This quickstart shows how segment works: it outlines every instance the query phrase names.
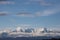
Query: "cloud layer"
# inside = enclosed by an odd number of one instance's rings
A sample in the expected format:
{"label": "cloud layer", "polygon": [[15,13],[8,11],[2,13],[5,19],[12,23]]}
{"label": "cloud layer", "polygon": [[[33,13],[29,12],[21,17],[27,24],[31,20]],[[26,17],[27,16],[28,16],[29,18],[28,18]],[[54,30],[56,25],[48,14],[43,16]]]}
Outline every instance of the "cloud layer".
{"label": "cloud layer", "polygon": [[44,16],[49,16],[54,14],[58,14],[56,13],[60,12],[60,9],[56,8],[52,8],[54,9],[47,9],[42,11],[38,11],[32,14],[33,13],[26,12],[22,12],[17,14],[17,16],[28,17],[33,17]]}
{"label": "cloud layer", "polygon": [[[54,7],[50,6],[52,7],[50,10],[50,8],[42,10],[43,11],[37,11],[33,13],[27,12],[29,11],[24,12],[23,10],[23,12],[19,12],[15,14],[14,15],[22,17],[32,17],[43,16],[47,16],[55,14],[59,12],[60,12],[60,5],[58,4],[59,5],[55,5],[53,6],[58,6],[53,8]],[[53,4],[50,2],[48,2],[44,0],[28,0],[27,2],[30,4],[31,4],[35,3],[33,4],[37,3],[41,5],[48,6],[49,6]],[[0,4],[14,4],[15,2],[7,0],[0,0]],[[0,11],[0,15],[7,15],[5,14],[6,12],[5,13],[3,12],[1,13]]]}
{"label": "cloud layer", "polygon": [[18,15],[16,16],[25,17],[34,17],[33,14],[32,14],[28,12],[21,12],[15,15]]}
{"label": "cloud layer", "polygon": [[[21,17],[35,17],[44,16],[48,16],[59,13],[60,11],[59,7],[58,6],[54,8],[53,8],[40,11],[37,11],[33,13],[27,11],[25,12],[26,11],[19,12],[13,15],[15,15]],[[0,11],[0,16],[7,15],[8,12],[3,12],[5,11],[1,12]]]}
{"label": "cloud layer", "polygon": [[0,0],[1,1],[8,1],[6,0]]}
{"label": "cloud layer", "polygon": [[50,6],[54,4],[53,2],[49,2],[45,0],[29,0],[25,2],[24,1],[24,5],[28,4],[29,5],[36,4],[42,6]]}
{"label": "cloud layer", "polygon": [[8,15],[8,12],[0,12],[0,16],[4,16]]}
{"label": "cloud layer", "polygon": [[0,0],[0,4],[15,4],[15,2],[7,0]]}
{"label": "cloud layer", "polygon": [[35,3],[33,2],[38,3],[41,5],[46,6],[52,5],[52,3],[49,3],[44,0],[30,0],[30,2]]}

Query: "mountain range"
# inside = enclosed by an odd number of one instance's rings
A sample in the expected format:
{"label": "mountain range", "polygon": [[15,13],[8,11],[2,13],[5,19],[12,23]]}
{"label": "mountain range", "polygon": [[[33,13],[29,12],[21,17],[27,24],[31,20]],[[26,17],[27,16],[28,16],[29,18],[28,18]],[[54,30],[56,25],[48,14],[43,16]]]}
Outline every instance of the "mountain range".
{"label": "mountain range", "polygon": [[18,37],[51,37],[49,38],[53,37],[51,38],[57,37],[55,38],[60,38],[60,31],[47,30],[47,28],[35,28],[37,29],[32,28],[28,28],[24,29],[20,27],[18,27],[14,30],[8,30],[10,29],[6,30],[1,30],[0,33],[0,38],[5,37],[3,38],[11,37],[15,38]]}

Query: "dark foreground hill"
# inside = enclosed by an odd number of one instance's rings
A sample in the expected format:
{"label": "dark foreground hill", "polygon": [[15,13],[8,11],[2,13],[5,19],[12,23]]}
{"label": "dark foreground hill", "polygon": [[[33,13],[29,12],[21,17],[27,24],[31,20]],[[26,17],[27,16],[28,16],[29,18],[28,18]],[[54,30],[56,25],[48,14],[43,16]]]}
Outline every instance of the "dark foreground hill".
{"label": "dark foreground hill", "polygon": [[6,38],[0,38],[0,40],[60,40],[60,38],[52,38],[48,39],[37,37],[19,37],[15,38],[10,37]]}

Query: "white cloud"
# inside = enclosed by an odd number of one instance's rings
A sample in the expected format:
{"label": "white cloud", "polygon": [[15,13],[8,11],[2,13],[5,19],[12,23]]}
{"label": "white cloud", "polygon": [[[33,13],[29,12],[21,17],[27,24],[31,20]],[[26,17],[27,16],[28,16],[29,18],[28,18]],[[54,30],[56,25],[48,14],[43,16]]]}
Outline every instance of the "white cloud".
{"label": "white cloud", "polygon": [[59,12],[60,12],[60,9],[56,8],[51,9],[44,10],[41,12],[39,11],[34,14],[37,16],[47,16],[51,15],[56,14]]}
{"label": "white cloud", "polygon": [[42,1],[41,0],[40,5],[47,6],[53,5],[50,3],[48,3],[44,1]]}
{"label": "white cloud", "polygon": [[36,16],[48,16],[54,14],[54,12],[50,11],[46,10],[48,11],[43,11],[42,13],[40,12],[36,12]]}
{"label": "white cloud", "polygon": [[44,0],[29,0],[30,5],[32,3],[37,3],[43,6],[49,6],[53,4],[51,2],[47,2]]}
{"label": "white cloud", "polygon": [[26,12],[21,12],[17,14],[17,16],[24,17],[34,17],[34,15],[30,13]]}
{"label": "white cloud", "polygon": [[15,4],[15,2],[9,1],[0,1],[0,4]]}

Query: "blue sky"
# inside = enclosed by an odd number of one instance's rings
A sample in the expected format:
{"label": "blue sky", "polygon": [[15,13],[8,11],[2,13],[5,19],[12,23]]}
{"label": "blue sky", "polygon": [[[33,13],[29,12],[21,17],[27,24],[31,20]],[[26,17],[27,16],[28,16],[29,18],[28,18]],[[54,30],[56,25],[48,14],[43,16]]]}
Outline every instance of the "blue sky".
{"label": "blue sky", "polygon": [[25,27],[23,26],[30,27],[35,27],[33,28],[37,27],[41,27],[52,28],[58,28],[59,30],[60,26],[60,0],[0,0],[0,29],[9,28],[9,27],[11,28],[15,28],[17,26]]}

